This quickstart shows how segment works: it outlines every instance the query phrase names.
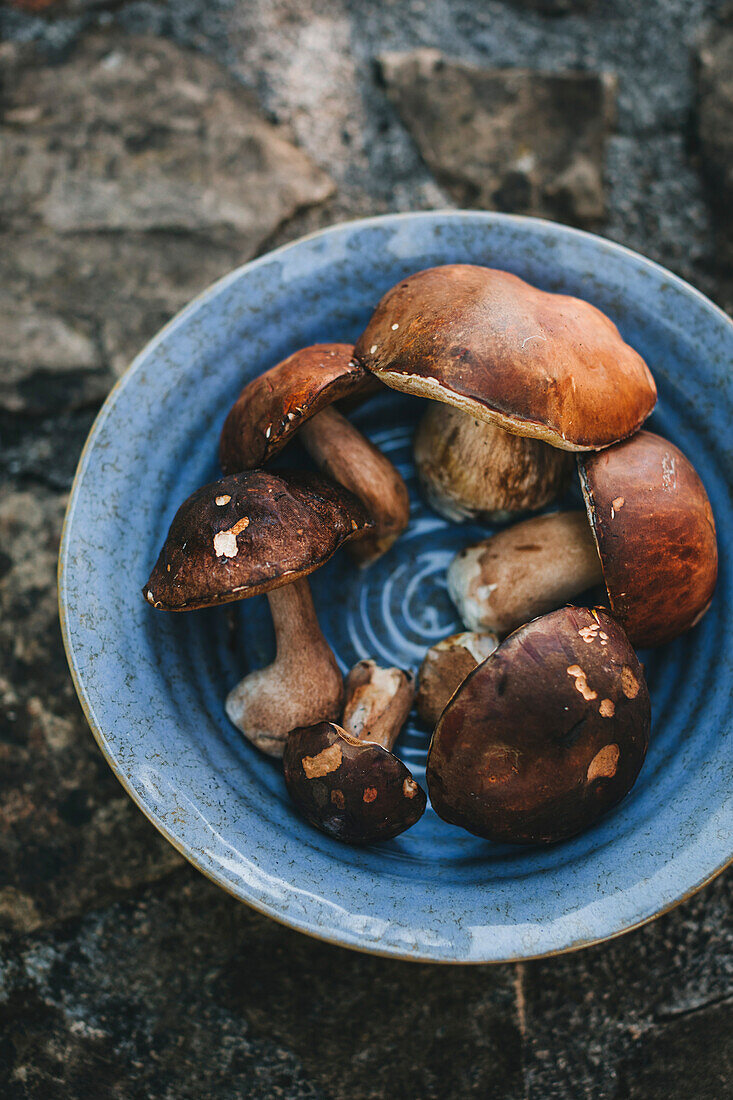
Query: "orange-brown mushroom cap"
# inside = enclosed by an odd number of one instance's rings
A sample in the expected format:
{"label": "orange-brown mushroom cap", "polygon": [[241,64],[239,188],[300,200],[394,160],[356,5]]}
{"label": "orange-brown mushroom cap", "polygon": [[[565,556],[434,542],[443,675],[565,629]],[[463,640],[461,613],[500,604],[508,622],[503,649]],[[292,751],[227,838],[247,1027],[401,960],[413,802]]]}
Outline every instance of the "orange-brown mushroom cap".
{"label": "orange-brown mushroom cap", "polygon": [[435,730],[428,757],[427,779],[432,805],[441,818],[491,840],[509,843],[549,843],[578,834],[624,798],[636,779],[647,751],[651,705],[641,666],[623,630],[606,611],[567,607],[527,623],[507,638],[463,683],[446,707]]}
{"label": "orange-brown mushroom cap", "polygon": [[373,526],[362,504],[351,492],[324,477],[313,473],[253,470],[225,477],[194,492],[178,509],[143,595],[154,607],[179,611],[216,605],[260,594],[290,583],[320,568],[345,541]]}
{"label": "orange-brown mushroom cap", "polygon": [[303,423],[337,400],[357,395],[375,386],[373,376],[353,357],[353,345],[340,343],[315,345],[299,350],[250,382],[242,391],[225,420],[220,439],[220,464],[225,474],[261,466],[280,451]]}
{"label": "orange-brown mushroom cap", "polygon": [[710,502],[700,479],[690,462],[677,447],[653,433],[645,431],[601,453],[579,458],[579,470],[589,518],[598,548],[611,607],[636,646],[650,646],[664,643],[693,626],[709,606],[716,585],[718,556],[714,519]]}
{"label": "orange-brown mushroom cap", "polygon": [[391,289],[382,299],[355,348],[355,355],[383,382],[395,389],[451,404],[480,419],[495,423],[510,433],[537,438],[564,450],[591,450],[601,448],[635,433],[654,407],[657,387],[642,357],[625,343],[612,321],[587,301],[539,290],[511,273],[478,266],[457,264],[433,268],[413,274]]}

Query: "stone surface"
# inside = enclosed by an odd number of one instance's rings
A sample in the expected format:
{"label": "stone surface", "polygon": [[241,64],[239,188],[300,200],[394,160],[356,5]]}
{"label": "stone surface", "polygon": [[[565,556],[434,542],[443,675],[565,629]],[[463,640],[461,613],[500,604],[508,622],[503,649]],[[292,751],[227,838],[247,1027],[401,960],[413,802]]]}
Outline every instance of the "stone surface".
{"label": "stone surface", "polygon": [[460,206],[486,208],[549,217],[572,224],[591,225],[598,223],[604,214],[603,171],[604,144],[613,114],[613,79],[591,73],[567,73],[547,75],[521,69],[485,70],[448,59],[436,50],[425,49],[405,54],[385,54],[381,59],[381,69],[389,94],[432,171]]}
{"label": "stone surface", "polygon": [[564,957],[519,965],[443,968],[368,957],[304,938],[246,909],[190,870],[183,871],[106,910],[96,911],[55,930],[31,932],[17,944],[0,977],[0,1091],[9,1099],[156,1097],[188,1098],[310,1097],[337,1100],[483,1097],[489,1100],[666,1100],[694,1096],[696,1100],[721,1100],[730,1093],[731,934],[726,922],[732,881],[722,879],[677,912],[628,937]]}
{"label": "stone surface", "polygon": [[[517,5],[537,12],[541,14],[553,16],[587,12],[596,0],[512,0]],[[35,0],[30,0],[31,4]]]}
{"label": "stone surface", "polygon": [[0,224],[10,227],[0,238],[2,284],[9,289],[0,302],[0,406],[9,411],[39,414],[60,405],[72,408],[98,403],[132,356],[172,314],[214,278],[252,256],[276,229],[302,207],[323,201],[334,189],[329,177],[262,115],[253,97],[213,61],[164,41],[108,33],[86,37],[63,64],[51,64],[5,48],[0,56],[1,106]]}
{"label": "stone surface", "polygon": [[698,97],[697,112],[698,134],[702,164],[719,227],[717,240],[720,259],[728,267],[733,268],[733,127],[730,122],[733,117],[733,5],[727,4],[721,24],[709,29],[701,42],[698,57]]}
{"label": "stone surface", "polygon": [[[92,741],[68,679],[55,611],[55,554],[64,502],[78,454],[104,390],[160,324],[205,285],[255,252],[337,219],[454,202],[429,169],[377,77],[375,57],[430,47],[478,68],[617,73],[618,120],[605,144],[606,215],[600,230],[666,264],[724,303],[733,297],[715,242],[727,216],[720,204],[709,218],[723,160],[726,25],[719,0],[606,0],[550,20],[547,0],[409,0],[371,5],[342,0],[104,0],[60,0],[43,12],[0,5],[0,105],[12,112],[0,122],[0,288],[0,744],[0,1095],[11,1100],[50,1100],[231,1097],[521,1097],[530,1100],[720,1100],[732,1092],[730,875],[652,926],[579,954],[512,967],[444,970],[363,957],[305,939],[239,906],[187,867],[126,798]],[[210,163],[229,171],[203,131],[165,132],[167,115],[197,120],[201,111],[175,86],[193,75],[210,97],[245,103],[272,136],[295,143],[308,156],[308,179],[334,179],[338,190],[298,211],[285,193],[279,222],[263,225],[262,235],[228,228],[227,211],[201,197],[182,213],[176,178],[169,206],[159,201],[181,148],[188,187]],[[121,72],[146,62],[161,66],[152,111],[165,130],[146,132],[146,115],[127,89],[127,107],[99,103],[103,88],[92,68],[101,24],[113,55],[131,47],[123,31],[148,35]],[[95,208],[88,212],[66,186],[36,187],[69,172],[77,144]],[[699,119],[709,121],[696,161],[687,133],[698,93],[691,58],[701,42]],[[102,185],[111,148],[123,162],[119,212]],[[64,126],[63,110],[88,111],[89,126],[112,120],[110,135]],[[130,165],[156,190],[138,203]],[[33,172],[27,191],[10,181],[9,154],[15,171]],[[83,226],[92,211],[101,228]]]}
{"label": "stone surface", "polygon": [[56,556],[66,496],[38,485],[20,490],[6,484],[0,491],[0,776],[0,938],[70,916],[105,898],[110,900],[143,883],[164,875],[181,863],[178,854],[151,829],[120,788],[95,747],[70,684],[58,626],[55,592]]}

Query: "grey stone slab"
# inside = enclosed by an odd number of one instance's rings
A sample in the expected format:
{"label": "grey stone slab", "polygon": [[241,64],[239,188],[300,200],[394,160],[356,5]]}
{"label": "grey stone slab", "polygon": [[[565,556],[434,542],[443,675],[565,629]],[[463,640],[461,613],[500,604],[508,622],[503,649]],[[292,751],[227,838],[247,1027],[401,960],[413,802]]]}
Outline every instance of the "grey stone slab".
{"label": "grey stone slab", "polygon": [[693,1096],[698,1100],[718,1100],[733,1094],[733,925],[730,920],[733,878],[725,874],[688,902],[648,926],[613,941],[567,956],[525,964],[523,975],[527,1042],[526,1065],[530,1099],[545,1100],[584,1096],[596,1100],[682,1100]]}
{"label": "grey stone slab", "polygon": [[133,37],[112,31],[85,36],[64,60],[53,63],[24,47],[5,44],[0,56],[0,268],[4,287],[0,301],[0,408],[37,416],[58,407],[73,409],[100,402],[133,355],[171,315],[218,276],[251,257],[280,226],[302,208],[324,201],[334,190],[329,176],[262,115],[253,95],[210,58],[159,39]]}
{"label": "grey stone slab", "polygon": [[483,69],[454,60],[431,48],[406,53],[384,54],[379,63],[390,96],[433,173],[459,205],[549,217],[576,225],[595,225],[602,219],[605,209],[603,178],[605,142],[614,114],[614,77],[607,75],[581,72],[545,74],[525,69]]}
{"label": "grey stone slab", "polygon": [[190,1098],[309,1097],[400,1100],[478,1096],[498,1100],[519,1100],[523,1095],[520,1030],[515,1010],[513,968],[440,968],[369,957],[307,939],[249,911],[198,876],[184,872],[154,891],[50,933],[32,936],[16,944],[0,984],[0,1082],[5,1081],[3,1096],[45,1100],[50,1096]]}

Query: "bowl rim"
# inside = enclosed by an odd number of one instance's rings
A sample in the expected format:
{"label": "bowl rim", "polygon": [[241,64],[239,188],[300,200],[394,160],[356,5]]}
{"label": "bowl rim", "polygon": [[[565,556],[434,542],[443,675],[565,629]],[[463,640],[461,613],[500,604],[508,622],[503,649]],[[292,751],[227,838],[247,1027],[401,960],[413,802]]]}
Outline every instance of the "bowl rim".
{"label": "bowl rim", "polygon": [[287,917],[273,907],[237,892],[226,879],[204,865],[147,804],[126,776],[109,749],[103,731],[95,717],[76,657],[67,611],[66,573],[72,524],[82,482],[96,439],[119,396],[157,346],[191,315],[239,278],[305,243],[336,236],[345,231],[424,219],[473,220],[485,224],[500,223],[557,232],[561,235],[594,242],[644,268],[700,302],[733,331],[733,319],[701,291],[660,264],[626,246],[601,235],[543,218],[483,210],[442,208],[388,213],[336,222],[289,241],[242,264],[214,281],[186,304],[144,346],[112,386],[95,417],[81,451],[69,493],[62,526],[57,567],[57,601],[63,644],[72,681],[87,724],[109,767],[129,797],[164,838],[203,875],[241,903],[288,928],[322,942],[376,956],[413,962],[452,965],[506,964],[563,955],[615,939],[652,922],[683,904],[733,865],[733,852],[674,901],[607,934],[582,938],[558,947],[532,954],[523,953],[491,958],[451,958],[419,950],[411,952],[392,947],[384,948],[348,935],[327,934],[303,920]]}

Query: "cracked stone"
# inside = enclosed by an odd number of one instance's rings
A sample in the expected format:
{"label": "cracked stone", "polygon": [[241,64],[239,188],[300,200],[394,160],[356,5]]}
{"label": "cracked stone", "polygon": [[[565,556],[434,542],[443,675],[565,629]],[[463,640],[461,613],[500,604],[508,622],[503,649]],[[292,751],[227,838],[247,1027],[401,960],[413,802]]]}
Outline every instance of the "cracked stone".
{"label": "cracked stone", "polygon": [[0,148],[0,220],[13,229],[0,235],[0,276],[7,295],[0,328],[1,407],[9,411],[40,414],[51,408],[76,409],[101,400],[115,377],[168,318],[217,277],[253,256],[279,227],[301,209],[324,201],[333,192],[333,182],[282,131],[265,119],[251,94],[213,60],[160,39],[133,37],[114,31],[84,37],[65,61],[54,65],[24,49],[4,46],[0,54]]}
{"label": "cracked stone", "polygon": [[179,1100],[263,1098],[374,1100],[381,1097],[438,1100],[476,1096],[494,1100],[522,1100],[521,1034],[515,1011],[512,968],[506,967],[444,968],[365,956],[306,938],[252,912],[197,875],[184,871],[152,891],[52,932],[34,934],[18,944],[5,971],[4,1009],[0,990],[0,1020],[8,1078],[25,1082],[24,1100],[45,1100],[49,1097],[170,1097]]}
{"label": "cracked stone", "polygon": [[708,185],[710,199],[718,224],[717,244],[720,257],[724,264],[733,267],[733,144],[733,129],[730,124],[733,113],[733,5],[728,5],[722,14],[720,24],[713,24],[701,42],[698,57],[698,88],[697,121],[702,167]]}
{"label": "cracked stone", "polygon": [[437,179],[461,205],[550,217],[580,225],[592,225],[602,219],[605,210],[603,164],[605,142],[614,113],[615,81],[604,74],[573,72],[546,74],[520,69],[483,69],[448,59],[434,49],[422,49],[410,53],[382,55],[380,68],[390,97]]}
{"label": "cracked stone", "polygon": [[154,830],[123,793],[97,749],[79,707],[68,676],[57,618],[55,586],[56,562],[65,497],[42,487],[17,492],[10,484],[0,489],[0,725],[0,864],[4,888],[0,893],[0,937],[64,919],[96,904],[107,902],[138,885],[164,876],[181,864],[181,857]]}
{"label": "cracked stone", "polygon": [[530,1041],[526,1056],[530,1095],[544,1098],[587,1097],[596,1100],[681,1100],[694,1095],[695,1100],[720,1100],[730,1086],[733,1045],[730,1041],[731,1004],[733,1000],[733,928],[730,921],[733,877],[723,875],[678,909],[630,935],[561,957],[542,960],[524,966],[527,1031]]}

